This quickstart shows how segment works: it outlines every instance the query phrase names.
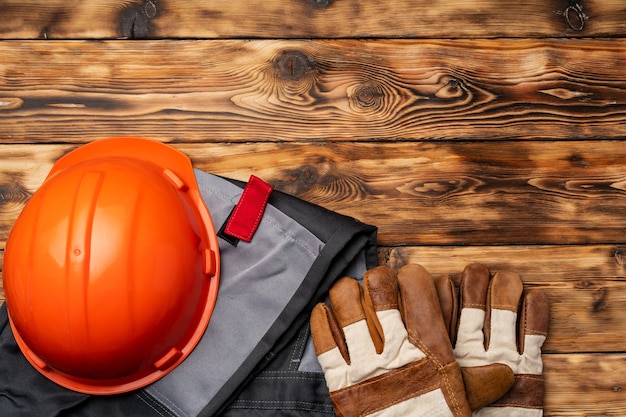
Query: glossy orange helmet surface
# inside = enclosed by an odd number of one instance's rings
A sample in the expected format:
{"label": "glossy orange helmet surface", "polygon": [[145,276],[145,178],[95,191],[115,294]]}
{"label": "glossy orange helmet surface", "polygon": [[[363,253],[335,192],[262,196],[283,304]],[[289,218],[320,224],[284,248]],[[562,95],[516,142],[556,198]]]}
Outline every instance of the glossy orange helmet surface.
{"label": "glossy orange helmet surface", "polygon": [[30,363],[49,379],[72,390],[93,394],[115,394],[140,388],[164,376],[184,360],[200,340],[210,319],[217,296],[220,263],[217,238],[209,212],[200,194],[190,161],[185,155],[165,144],[141,138],[114,138],[97,141],[80,147],[57,160],[42,186],[32,196],[15,223],[6,245],[3,270],[3,282],[11,327],[20,348]]}

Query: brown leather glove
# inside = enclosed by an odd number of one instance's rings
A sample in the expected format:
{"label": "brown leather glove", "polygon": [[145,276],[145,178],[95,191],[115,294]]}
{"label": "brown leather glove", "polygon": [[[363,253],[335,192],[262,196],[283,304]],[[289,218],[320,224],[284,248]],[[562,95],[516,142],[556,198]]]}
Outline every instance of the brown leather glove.
{"label": "brown leather glove", "polygon": [[[472,382],[467,371],[496,363],[507,364],[515,373],[515,383],[512,389],[500,399],[473,413],[474,417],[538,417],[543,415],[543,385],[541,348],[547,336],[549,311],[548,300],[542,290],[534,289],[523,294],[523,285],[519,275],[511,272],[498,272],[492,277],[487,267],[481,264],[470,264],[463,271],[459,297],[450,276],[438,277],[436,284],[445,322],[454,348],[454,355],[462,368],[469,397],[481,391],[471,386],[482,384]],[[518,324],[518,310],[521,316]],[[523,299],[520,311],[520,299]]]}
{"label": "brown leather glove", "polygon": [[460,369],[454,357],[443,320],[433,279],[425,269],[417,265],[409,265],[402,268],[396,276],[390,268],[378,267],[368,271],[363,278],[363,292],[357,281],[351,278],[344,278],[335,283],[330,292],[331,308],[322,302],[314,308],[311,319],[311,329],[317,355],[324,372],[336,413],[341,417],[358,416],[396,417],[470,417],[471,412],[466,399]]}

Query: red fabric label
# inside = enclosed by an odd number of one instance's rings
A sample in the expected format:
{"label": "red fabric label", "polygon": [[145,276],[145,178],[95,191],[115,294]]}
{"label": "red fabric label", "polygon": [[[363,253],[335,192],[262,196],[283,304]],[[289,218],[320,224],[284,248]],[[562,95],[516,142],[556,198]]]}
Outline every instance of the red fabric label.
{"label": "red fabric label", "polygon": [[237,204],[224,229],[224,233],[237,238],[246,242],[250,242],[259,225],[266,207],[268,200],[273,188],[258,177],[252,175],[249,180]]}

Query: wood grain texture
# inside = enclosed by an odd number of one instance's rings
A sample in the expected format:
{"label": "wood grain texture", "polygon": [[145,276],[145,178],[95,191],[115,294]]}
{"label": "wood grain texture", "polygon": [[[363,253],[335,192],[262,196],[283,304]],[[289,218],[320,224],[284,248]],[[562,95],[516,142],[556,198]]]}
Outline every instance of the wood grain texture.
{"label": "wood grain texture", "polygon": [[626,415],[626,396],[623,392],[626,388],[626,357],[622,354],[578,354],[574,355],[544,355],[545,382],[544,417],[621,417]]}
{"label": "wood grain texture", "polygon": [[51,146],[36,147],[25,145],[7,147],[0,144],[0,148],[4,148],[4,152],[0,151],[0,198],[0,243],[0,249],[4,249],[6,239],[16,219],[33,192],[37,190],[52,167],[53,163],[65,152],[72,148],[67,147]]}
{"label": "wood grain texture", "polygon": [[379,242],[386,244],[462,244],[466,245],[487,244],[544,243],[559,244],[623,242],[626,230],[622,215],[626,203],[625,180],[622,163],[626,155],[622,141],[584,142],[534,142],[483,143],[354,143],[303,145],[298,144],[286,145],[248,144],[242,147],[230,146],[225,150],[204,146],[181,147],[201,169],[243,179],[252,170],[280,189],[331,209],[379,226]]}
{"label": "wood grain texture", "polygon": [[617,36],[626,34],[623,23],[626,18],[626,11],[621,0],[531,0],[505,4],[498,0],[461,0],[453,2],[438,0],[371,0],[366,2],[355,0],[294,0],[278,2],[256,0],[222,1],[130,0],[102,0],[96,3],[55,0],[39,1],[4,0],[0,4],[0,37],[29,39],[140,38],[296,38],[433,37],[437,38],[478,37],[568,37]]}
{"label": "wood grain texture", "polygon": [[404,40],[266,41],[183,41],[33,42],[0,41],[0,141],[5,143],[82,142],[115,135],[142,135],[165,141],[194,142],[300,141],[439,140],[534,140],[625,139],[623,120],[626,116],[626,40],[499,40],[408,41]]}
{"label": "wood grain texture", "polygon": [[[546,417],[621,417],[626,415],[626,239],[626,77],[626,7],[622,0],[533,0],[511,3],[494,0],[425,1],[395,0],[180,1],[172,0],[105,0],[90,2],[0,0],[0,279],[6,239],[20,211],[45,178],[55,160],[82,143],[119,135],[144,136],[167,142],[191,156],[196,168],[244,181],[254,173],[287,193],[379,226],[379,261],[396,269],[409,262],[422,264],[434,275],[450,273],[457,281],[465,264],[482,261],[494,271],[509,269],[521,273],[525,288],[544,288],[550,300],[550,329],[544,352]],[[0,281],[0,305],[6,298]]]}
{"label": "wood grain texture", "polygon": [[[563,244],[623,243],[626,230],[623,214],[626,210],[626,173],[623,168],[626,152],[622,141],[602,141],[548,142],[527,142],[411,143],[320,143],[181,144],[175,146],[190,156],[195,166],[208,172],[244,180],[254,173],[281,190],[379,227],[379,241],[386,245],[420,244],[425,245]],[[74,146],[70,145],[42,145],[0,145],[0,160],[4,161],[0,176],[0,243],[6,239],[8,231],[27,199],[41,183],[55,160]]]}

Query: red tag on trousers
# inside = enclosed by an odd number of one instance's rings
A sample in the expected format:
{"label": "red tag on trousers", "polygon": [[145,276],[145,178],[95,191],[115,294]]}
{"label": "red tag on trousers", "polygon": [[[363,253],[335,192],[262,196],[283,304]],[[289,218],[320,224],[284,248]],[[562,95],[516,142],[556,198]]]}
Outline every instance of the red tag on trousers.
{"label": "red tag on trousers", "polygon": [[252,175],[249,180],[237,204],[224,229],[224,233],[237,238],[246,242],[250,242],[256,231],[261,220],[267,204],[270,195],[274,188],[256,176]]}

